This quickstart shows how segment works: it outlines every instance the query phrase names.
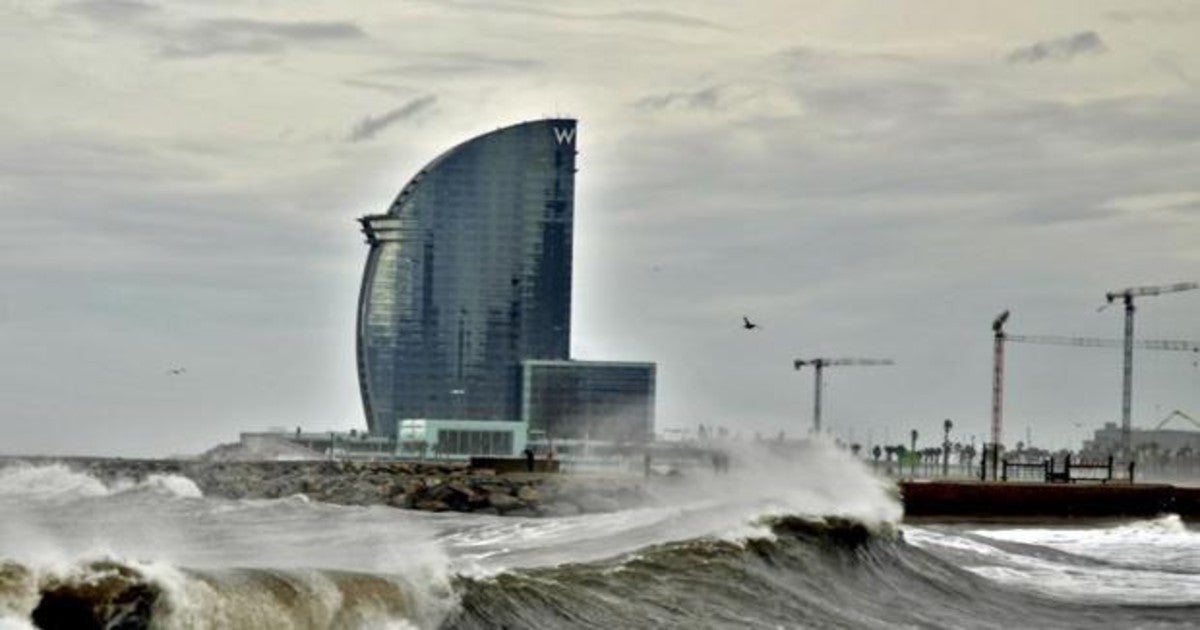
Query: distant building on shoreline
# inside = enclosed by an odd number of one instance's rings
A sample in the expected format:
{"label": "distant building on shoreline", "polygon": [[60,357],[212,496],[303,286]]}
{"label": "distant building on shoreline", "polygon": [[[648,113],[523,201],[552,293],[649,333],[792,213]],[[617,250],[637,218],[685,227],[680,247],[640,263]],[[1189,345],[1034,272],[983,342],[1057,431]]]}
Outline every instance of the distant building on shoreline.
{"label": "distant building on shoreline", "polygon": [[[653,433],[653,364],[640,364],[639,382],[626,394],[609,391],[611,384],[629,381],[628,363],[578,362],[577,377],[560,395],[541,387],[533,394],[526,390],[528,365],[576,366],[569,358],[577,121],[557,118],[533,121],[498,129],[453,147],[425,166],[407,183],[385,213],[359,218],[369,249],[357,307],[357,360],[360,390],[369,433],[396,439],[402,421],[420,419],[432,428],[439,422],[486,421],[520,421],[530,416],[528,401],[573,400],[563,420],[546,419],[549,407],[542,405],[533,415],[549,427],[609,426],[594,439],[645,439]],[[612,405],[596,401],[634,400],[647,407],[633,416],[609,415]],[[616,421],[627,416],[629,427]]]}
{"label": "distant building on shoreline", "polygon": [[[1157,454],[1200,453],[1200,430],[1165,429],[1161,428],[1145,429],[1134,428],[1131,433],[1131,446],[1134,451],[1150,451]],[[1085,440],[1081,449],[1083,453],[1098,454],[1120,453],[1121,449],[1122,432],[1120,426],[1111,422],[1105,424],[1103,428],[1095,430],[1092,440]]]}

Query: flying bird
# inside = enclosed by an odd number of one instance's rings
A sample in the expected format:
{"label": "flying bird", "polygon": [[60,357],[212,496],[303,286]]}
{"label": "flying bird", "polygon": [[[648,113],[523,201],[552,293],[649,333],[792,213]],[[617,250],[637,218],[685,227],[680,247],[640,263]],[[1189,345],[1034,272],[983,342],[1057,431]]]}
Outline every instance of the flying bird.
{"label": "flying bird", "polygon": [[182,367],[172,368],[167,370],[167,375],[181,375],[186,373],[186,368]]}
{"label": "flying bird", "polygon": [[758,328],[758,324],[756,324],[750,321],[747,316],[743,315],[743,328],[746,330],[752,330]]}

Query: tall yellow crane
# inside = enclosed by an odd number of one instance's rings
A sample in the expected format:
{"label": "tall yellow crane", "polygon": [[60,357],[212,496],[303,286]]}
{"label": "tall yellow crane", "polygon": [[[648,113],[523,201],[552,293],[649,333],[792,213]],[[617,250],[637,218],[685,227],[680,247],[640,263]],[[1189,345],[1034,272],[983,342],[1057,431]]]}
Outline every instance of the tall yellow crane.
{"label": "tall yellow crane", "polygon": [[794,370],[799,370],[807,365],[813,367],[815,374],[814,408],[813,415],[813,432],[819,434],[821,429],[822,381],[823,369],[828,366],[874,366],[895,365],[891,359],[877,359],[843,358],[838,359],[822,358],[812,359],[794,359]]}
{"label": "tall yellow crane", "polygon": [[1134,298],[1154,296],[1197,289],[1200,285],[1195,282],[1184,282],[1168,285],[1131,287],[1105,293],[1106,303],[1101,310],[1119,299],[1123,301],[1125,306],[1124,331],[1123,394],[1122,401],[1122,452],[1127,458],[1130,454],[1131,440],[1131,419],[1134,319]]}

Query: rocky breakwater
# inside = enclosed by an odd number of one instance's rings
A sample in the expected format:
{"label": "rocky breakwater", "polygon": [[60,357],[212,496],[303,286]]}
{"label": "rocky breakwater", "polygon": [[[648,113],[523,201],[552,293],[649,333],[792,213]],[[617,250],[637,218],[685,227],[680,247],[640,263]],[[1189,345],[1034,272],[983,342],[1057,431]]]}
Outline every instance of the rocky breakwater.
{"label": "rocky breakwater", "polygon": [[380,505],[429,511],[447,511],[536,516],[604,512],[646,504],[650,500],[640,478],[624,476],[580,476],[549,473],[498,473],[489,469],[475,469],[461,463],[440,462],[272,461],[211,461],[176,459],[50,458],[23,458],[0,461],[0,466],[59,464],[92,476],[113,487],[144,481],[156,475],[178,475],[191,480],[206,496],[233,499],[276,499],[301,495],[315,501],[346,505]]}

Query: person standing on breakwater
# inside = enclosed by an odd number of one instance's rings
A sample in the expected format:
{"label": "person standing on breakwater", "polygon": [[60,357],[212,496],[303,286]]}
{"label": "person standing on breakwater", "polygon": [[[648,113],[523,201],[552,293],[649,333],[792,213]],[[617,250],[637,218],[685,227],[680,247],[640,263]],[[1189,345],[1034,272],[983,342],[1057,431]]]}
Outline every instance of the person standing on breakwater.
{"label": "person standing on breakwater", "polygon": [[534,468],[534,452],[530,447],[526,447],[523,452],[526,462],[526,466],[527,472],[533,472]]}

